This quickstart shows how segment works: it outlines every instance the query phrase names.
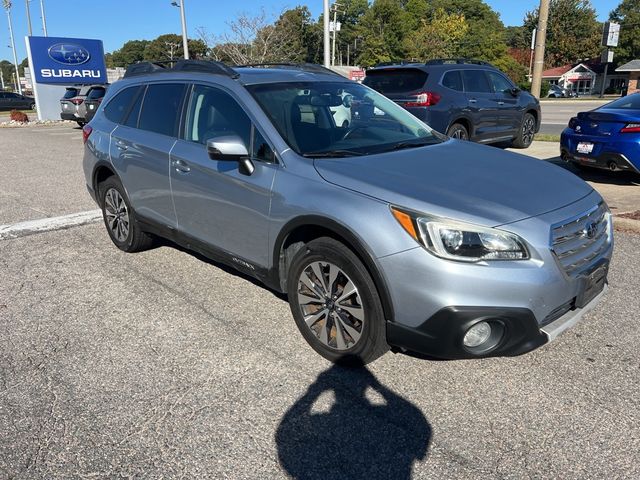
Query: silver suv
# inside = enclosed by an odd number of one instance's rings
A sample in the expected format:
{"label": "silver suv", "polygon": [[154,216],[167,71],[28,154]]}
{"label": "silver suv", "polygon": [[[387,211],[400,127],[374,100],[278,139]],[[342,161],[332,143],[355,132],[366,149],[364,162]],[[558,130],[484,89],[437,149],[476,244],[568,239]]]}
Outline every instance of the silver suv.
{"label": "silver suv", "polygon": [[[515,355],[527,352],[555,338],[595,305],[605,292],[613,242],[610,212],[600,195],[578,177],[554,165],[505,151],[445,137],[381,94],[315,65],[285,65],[230,67],[215,62],[179,61],[172,69],[149,63],[131,66],[123,80],[113,84],[92,121],[83,129],[85,144],[84,168],[88,190],[103,210],[106,230],[116,246],[127,253],[149,248],[157,235],[230,265],[287,295],[295,321],[306,341],[323,357],[336,362],[368,363],[390,349],[449,359]],[[341,108],[348,109],[349,123],[334,118]]]}

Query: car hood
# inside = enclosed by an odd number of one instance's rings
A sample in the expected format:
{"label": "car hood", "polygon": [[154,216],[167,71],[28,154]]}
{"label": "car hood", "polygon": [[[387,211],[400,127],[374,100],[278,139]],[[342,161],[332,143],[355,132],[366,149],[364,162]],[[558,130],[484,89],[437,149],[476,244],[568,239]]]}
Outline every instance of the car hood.
{"label": "car hood", "polygon": [[577,201],[592,192],[592,188],[581,179],[562,168],[544,161],[494,148],[457,140],[449,140],[440,144],[372,155],[332,159],[315,159],[314,164],[318,172],[326,181],[376,198],[389,203],[433,215],[461,220],[487,226],[498,226],[552,211]]}

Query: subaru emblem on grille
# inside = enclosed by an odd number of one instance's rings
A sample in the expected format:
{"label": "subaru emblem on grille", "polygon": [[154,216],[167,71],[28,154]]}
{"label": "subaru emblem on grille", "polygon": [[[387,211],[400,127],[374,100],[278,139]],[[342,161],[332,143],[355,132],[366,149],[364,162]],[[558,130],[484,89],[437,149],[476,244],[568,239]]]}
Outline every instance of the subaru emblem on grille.
{"label": "subaru emblem on grille", "polygon": [[592,222],[589,222],[585,227],[583,231],[583,235],[588,238],[591,239],[595,237],[597,231],[597,227],[596,223]]}

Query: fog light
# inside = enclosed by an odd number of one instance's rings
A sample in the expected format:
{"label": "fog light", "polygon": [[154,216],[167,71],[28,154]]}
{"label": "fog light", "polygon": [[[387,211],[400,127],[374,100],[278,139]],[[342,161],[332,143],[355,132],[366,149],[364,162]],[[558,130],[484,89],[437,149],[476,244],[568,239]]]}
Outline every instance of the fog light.
{"label": "fog light", "polygon": [[472,326],[466,333],[463,339],[463,343],[466,347],[473,348],[477,347],[483,344],[490,338],[491,334],[491,327],[488,322],[482,321]]}

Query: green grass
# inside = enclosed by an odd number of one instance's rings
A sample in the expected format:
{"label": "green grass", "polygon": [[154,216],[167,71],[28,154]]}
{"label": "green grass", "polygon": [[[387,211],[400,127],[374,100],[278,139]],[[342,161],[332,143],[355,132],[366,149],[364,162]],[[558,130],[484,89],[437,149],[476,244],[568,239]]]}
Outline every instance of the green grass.
{"label": "green grass", "polygon": [[541,134],[539,133],[534,136],[534,140],[536,141],[555,142],[560,142],[560,135],[558,134]]}

